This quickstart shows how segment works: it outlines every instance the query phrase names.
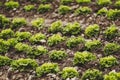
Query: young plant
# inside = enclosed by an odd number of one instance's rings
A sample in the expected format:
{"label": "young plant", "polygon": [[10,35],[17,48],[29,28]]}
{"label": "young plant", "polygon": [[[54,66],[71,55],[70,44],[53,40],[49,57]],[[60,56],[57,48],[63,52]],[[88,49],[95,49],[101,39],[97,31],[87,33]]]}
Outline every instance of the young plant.
{"label": "young plant", "polygon": [[97,1],[98,5],[102,6],[106,6],[112,4],[112,1],[110,0],[99,0]]}
{"label": "young plant", "polygon": [[37,47],[32,47],[32,49],[28,52],[27,53],[28,56],[32,58],[35,58],[39,56],[47,53],[48,51],[45,47],[41,46],[35,46]]}
{"label": "young plant", "polygon": [[15,29],[13,28],[18,28],[23,26],[27,24],[26,20],[24,19],[26,18],[14,18],[12,21],[12,28]]}
{"label": "young plant", "polygon": [[19,41],[21,41],[29,39],[32,35],[30,32],[21,32],[17,31],[15,34],[15,38]]}
{"label": "young plant", "polygon": [[63,26],[61,21],[55,21],[57,22],[53,22],[48,30],[50,31],[48,32],[56,33],[57,32],[61,32],[62,30],[62,26]]}
{"label": "young plant", "polygon": [[27,11],[31,11],[35,9],[35,6],[33,5],[26,5],[25,7],[24,5],[24,10]]}
{"label": "young plant", "polygon": [[50,11],[52,8],[51,4],[40,4],[38,8],[38,12],[40,13],[44,13]]}
{"label": "young plant", "polygon": [[118,63],[117,59],[113,56],[108,56],[106,57],[100,58],[100,64],[101,68],[107,68],[117,65]]}
{"label": "young plant", "polygon": [[54,50],[52,50],[49,55],[50,59],[54,61],[55,60],[59,60],[57,61],[65,59],[67,57],[67,53],[64,51],[58,50],[60,51]]}
{"label": "young plant", "polygon": [[68,4],[72,3],[74,1],[72,0],[61,0],[61,4],[65,5]]}
{"label": "young plant", "polygon": [[0,39],[0,53],[6,53],[8,51],[10,47],[10,43],[9,42],[2,39]]}
{"label": "young plant", "polygon": [[120,6],[120,0],[119,0],[115,2],[114,6],[119,8]]}
{"label": "young plant", "polygon": [[82,80],[103,80],[103,73],[100,71],[96,69],[89,69],[85,71],[81,79]]}
{"label": "young plant", "polygon": [[41,0],[42,3],[52,2],[54,0]]}
{"label": "young plant", "polygon": [[63,27],[63,34],[76,35],[80,33],[81,31],[81,27],[79,23],[77,22],[73,22],[75,23],[68,23],[65,27],[64,29]]}
{"label": "young plant", "polygon": [[26,53],[31,51],[32,47],[27,44],[21,43],[20,42],[15,45],[15,49],[20,52],[26,52]]}
{"label": "young plant", "polygon": [[120,80],[120,72],[111,71],[110,73],[109,71],[109,74],[104,75],[104,80]]}
{"label": "young plant", "polygon": [[74,55],[74,63],[73,61],[74,65],[78,65],[87,63],[96,59],[96,56],[92,53],[85,51],[83,52],[76,52]]}
{"label": "young plant", "polygon": [[32,59],[21,59],[23,58],[16,60],[12,61],[11,66],[13,70],[26,71],[33,70],[37,69],[35,68],[39,66],[38,65],[36,61]]}
{"label": "young plant", "polygon": [[75,12],[76,15],[83,15],[90,14],[92,11],[92,9],[88,7],[80,7],[76,9]]}
{"label": "young plant", "polygon": [[85,43],[85,39],[83,37],[79,36],[80,37],[73,37],[69,38],[66,42],[66,44],[68,48],[72,48],[78,46],[80,44],[84,44]]}
{"label": "young plant", "polygon": [[49,37],[47,42],[49,46],[53,46],[62,42],[66,39],[59,34],[54,34],[50,37]]}
{"label": "young plant", "polygon": [[3,66],[7,66],[5,65],[9,66],[12,60],[13,59],[11,59],[6,56],[1,56],[0,54],[0,67]]}
{"label": "young plant", "polygon": [[92,41],[88,41],[85,43],[85,47],[88,48],[86,49],[92,51],[98,49],[102,47],[102,43],[98,40],[94,40]]}
{"label": "young plant", "polygon": [[36,68],[36,73],[38,77],[42,77],[42,76],[50,73],[54,73],[55,74],[60,71],[59,68],[58,64],[56,63],[45,63],[43,64],[39,67]]}
{"label": "young plant", "polygon": [[41,41],[46,40],[46,35],[45,35],[41,33],[38,33],[34,34],[34,35],[30,37],[29,41],[34,44],[36,43],[43,42]]}
{"label": "young plant", "polygon": [[7,26],[8,24],[9,26],[10,20],[8,18],[1,14],[0,15],[0,27],[2,28]]}
{"label": "young plant", "polygon": [[11,0],[12,1],[5,2],[5,6],[7,9],[11,9],[18,8],[20,6],[19,3]]}
{"label": "young plant", "polygon": [[66,80],[68,77],[70,79],[76,77],[78,78],[79,76],[79,74],[77,70],[73,67],[67,67],[63,68],[63,69],[61,73],[61,76],[63,80]]}
{"label": "young plant", "polygon": [[76,2],[80,4],[87,3],[91,3],[91,0],[76,0]]}
{"label": "young plant", "polygon": [[7,39],[13,37],[14,37],[14,31],[10,29],[4,29],[6,30],[2,30],[0,34],[0,38]]}
{"label": "young plant", "polygon": [[60,5],[58,9],[59,14],[62,14],[63,15],[71,12],[72,10],[72,8],[68,6],[62,5]]}
{"label": "young plant", "polygon": [[10,47],[14,47],[18,42],[16,38],[11,38],[6,41],[10,44]]}
{"label": "young plant", "polygon": [[105,55],[109,55],[114,54],[120,51],[120,45],[116,43],[107,43],[104,47],[104,49],[103,50]]}
{"label": "young plant", "polygon": [[118,33],[118,28],[114,25],[112,25],[106,29],[105,32],[105,37],[108,39],[112,39],[118,36],[119,32]]}
{"label": "young plant", "polygon": [[107,8],[104,7],[102,8],[99,10],[98,9],[97,15],[104,15],[105,16],[106,15],[108,11]]}
{"label": "young plant", "polygon": [[89,25],[85,30],[85,35],[89,37],[93,37],[98,36],[99,32],[100,32],[100,28],[99,25],[95,24],[93,25]]}
{"label": "young plant", "polygon": [[43,18],[38,18],[36,19],[31,21],[32,26],[38,28],[39,29],[43,28],[43,25],[45,21]]}

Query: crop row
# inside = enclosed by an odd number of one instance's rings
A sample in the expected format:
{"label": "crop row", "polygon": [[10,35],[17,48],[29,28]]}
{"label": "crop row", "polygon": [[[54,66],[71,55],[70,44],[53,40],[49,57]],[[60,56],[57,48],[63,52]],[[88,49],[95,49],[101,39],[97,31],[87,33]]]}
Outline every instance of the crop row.
{"label": "crop row", "polygon": [[[74,15],[84,15],[91,14],[93,10],[92,9],[92,8],[86,6],[77,8],[78,9],[71,9],[73,8],[67,5],[60,5],[57,10],[59,11],[56,11],[60,14],[65,15],[63,14],[74,13]],[[113,20],[117,18],[117,20],[120,16],[119,17],[120,11],[119,9],[112,9],[106,10],[108,9],[104,7],[102,8],[99,10],[98,10],[97,14],[100,15],[106,15],[108,19],[113,19]],[[23,7],[25,8],[22,8],[26,11],[36,10],[35,9],[40,13],[43,13],[51,11],[53,8],[51,4],[40,4],[38,8],[36,9],[34,5],[27,5]],[[8,9],[12,9],[17,8],[20,6],[18,2],[10,1],[5,3],[5,7]],[[107,5],[111,3],[111,1],[109,0],[101,1],[103,0],[98,0],[98,3],[101,5]],[[60,2],[65,3],[63,2],[67,3],[68,1],[68,5],[70,1],[73,2],[73,0],[65,0],[64,2],[64,0]],[[117,1],[116,3],[120,8],[120,1]],[[83,1],[85,0],[79,0],[81,1],[78,0],[79,1],[77,2],[82,2],[82,1],[85,2]],[[86,0],[85,1],[86,3],[88,1]],[[88,0],[89,3],[91,1],[89,0]],[[47,0],[45,1],[48,2]]]}
{"label": "crop row", "polygon": [[[70,78],[75,78],[73,77],[80,78],[80,76],[82,80],[87,80],[85,79],[93,80],[91,79],[98,80],[103,80],[104,77],[104,80],[112,80],[113,78],[113,76],[115,80],[119,80],[120,79],[119,75],[120,73],[119,73],[112,71],[108,74],[103,76],[103,73],[100,71],[96,69],[89,69],[84,72],[82,76],[81,77],[78,70],[74,67],[64,67],[62,71],[60,71],[60,68],[58,64],[57,63],[53,63],[49,62],[43,64],[39,66],[37,62],[33,59],[22,59],[22,58],[17,60],[13,60],[9,58],[4,56],[0,56],[0,67],[5,66],[10,66],[12,68],[12,72],[13,71],[17,70],[21,72],[26,71],[32,70],[36,72],[36,76],[41,77],[46,75],[50,73],[56,74],[60,76],[61,76],[61,78],[65,80],[65,79]],[[74,58],[74,65],[79,64],[81,65],[96,59],[96,58],[92,53],[88,52],[84,51],[86,52],[76,52]],[[116,58],[112,56],[110,56],[106,57],[100,58],[100,63],[99,61],[101,68],[106,68],[111,67],[118,64],[118,62]],[[54,53],[54,57],[56,52],[58,54],[60,54],[57,56],[61,56],[58,58],[61,59],[59,58],[66,55],[65,54],[65,53],[61,51],[53,51],[51,55],[53,56]],[[54,58],[55,60],[55,56]]]}

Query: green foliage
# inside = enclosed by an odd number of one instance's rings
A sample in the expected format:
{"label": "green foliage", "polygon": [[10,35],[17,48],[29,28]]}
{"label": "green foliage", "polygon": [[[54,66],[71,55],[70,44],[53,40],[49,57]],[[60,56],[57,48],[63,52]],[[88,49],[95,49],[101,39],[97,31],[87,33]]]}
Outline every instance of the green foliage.
{"label": "green foliage", "polygon": [[10,47],[14,47],[18,42],[16,38],[11,38],[6,41],[10,44]]}
{"label": "green foliage", "polygon": [[21,41],[29,39],[32,35],[30,32],[21,32],[17,31],[15,34],[15,38],[19,41]]}
{"label": "green foliage", "polygon": [[71,12],[72,8],[68,6],[62,5],[60,5],[58,9],[59,14],[62,14],[63,15]]}
{"label": "green foliage", "polygon": [[1,56],[0,54],[0,67],[3,66],[9,65],[7,66],[9,66],[12,60],[13,59],[11,59],[6,56]]}
{"label": "green foliage", "polygon": [[74,1],[72,0],[61,0],[61,4],[65,5],[68,4],[72,3]]}
{"label": "green foliage", "polygon": [[85,51],[83,52],[76,52],[74,55],[74,63],[73,61],[74,65],[84,64],[87,63],[96,59],[96,56],[92,53]]}
{"label": "green foliage", "polygon": [[14,36],[14,31],[10,29],[4,29],[6,30],[2,30],[0,34],[0,38],[6,39],[10,38]]}
{"label": "green foliage", "polygon": [[73,22],[75,23],[68,23],[65,27],[64,29],[63,27],[63,34],[76,35],[80,33],[81,31],[81,27],[79,23],[77,22]]}
{"label": "green foliage", "polygon": [[50,29],[49,27],[49,32],[56,33],[57,32],[61,32],[62,30],[62,26],[63,26],[61,21],[57,21],[52,23]]}
{"label": "green foliage", "polygon": [[112,25],[106,29],[105,32],[105,37],[108,39],[112,39],[116,37],[117,35],[118,37],[118,28],[114,25]]}
{"label": "green foliage", "polygon": [[38,77],[40,77],[49,73],[54,73],[54,74],[58,72],[59,72],[59,67],[57,63],[45,63],[43,64],[39,67],[36,68],[36,73]]}
{"label": "green foliage", "polygon": [[63,68],[63,69],[61,73],[61,75],[62,79],[66,80],[68,77],[70,79],[75,77],[79,77],[79,73],[78,72],[75,68],[71,67],[67,67]]}
{"label": "green foliage", "polygon": [[53,35],[49,37],[47,42],[49,46],[53,46],[60,43],[61,42],[62,42],[66,39],[59,34],[53,34]]}
{"label": "green foliage", "polygon": [[102,43],[98,40],[94,40],[92,41],[88,41],[85,43],[85,47],[88,48],[86,49],[92,51],[100,48],[101,46],[102,48]]}
{"label": "green foliage", "polygon": [[109,71],[109,74],[104,75],[104,80],[120,80],[120,72],[116,73],[118,72],[111,71],[110,73]]}
{"label": "green foliage", "polygon": [[96,69],[88,69],[88,71],[87,69],[83,75],[81,80],[103,80],[103,76],[102,72]]}
{"label": "green foliage", "polygon": [[52,2],[54,0],[41,0],[42,3]]}
{"label": "green foliage", "polygon": [[29,41],[34,44],[40,42],[41,42],[41,41],[46,39],[46,35],[45,35],[41,33],[36,33],[36,34],[30,37]]}
{"label": "green foliage", "polygon": [[106,6],[113,3],[112,2],[111,0],[98,0],[97,4],[98,2],[98,5],[102,6]]}
{"label": "green foliage", "polygon": [[113,20],[118,19],[120,17],[119,13],[120,15],[120,10],[114,9],[115,10],[111,9],[107,12],[107,18]]}
{"label": "green foliage", "polygon": [[120,45],[116,43],[108,43],[104,46],[104,50],[103,48],[104,52],[105,53],[103,54],[108,55],[114,54],[120,51]]}
{"label": "green foliage", "polygon": [[97,15],[106,15],[108,11],[107,8],[104,7],[102,8],[99,10],[98,9]]}
{"label": "green foliage", "polygon": [[119,8],[120,6],[120,0],[119,0],[117,1],[116,1],[114,5],[116,5],[114,6]]}
{"label": "green foliage", "polygon": [[80,7],[76,9],[75,12],[76,15],[83,15],[90,14],[92,11],[92,9],[88,7]]}
{"label": "green foliage", "polygon": [[52,50],[49,55],[50,59],[54,61],[55,60],[59,60],[57,61],[65,59],[67,57],[67,53],[64,51],[58,50],[60,51],[54,50]]}
{"label": "green foliage", "polygon": [[35,6],[33,5],[28,5],[24,6],[24,8],[25,11],[30,11],[35,9]]}
{"label": "green foliage", "polygon": [[66,42],[67,47],[70,48],[76,47],[76,46],[80,44],[84,44],[85,43],[85,39],[83,37],[79,36],[80,37],[73,37],[69,38]]}
{"label": "green foliage", "polygon": [[100,64],[101,68],[107,68],[117,65],[118,63],[117,59],[113,56],[108,56],[106,57],[100,58]]}
{"label": "green foliage", "polygon": [[26,20],[24,19],[26,18],[14,18],[12,21],[12,27],[13,29],[18,27],[18,28],[23,26],[27,24]]}
{"label": "green foliage", "polygon": [[0,14],[0,27],[2,28],[3,27],[7,27],[5,26],[9,25],[10,20],[4,16],[5,15]]}
{"label": "green foliage", "polygon": [[91,0],[76,0],[76,2],[81,4],[86,3],[91,3]]}
{"label": "green foliage", "polygon": [[5,2],[5,6],[7,9],[11,9],[18,8],[20,6],[18,2],[12,1],[7,1],[9,2]]}
{"label": "green foliage", "polygon": [[2,39],[0,39],[0,53],[6,53],[8,51],[10,47],[9,48],[10,44],[10,43]]}
{"label": "green foliage", "polygon": [[52,8],[51,4],[40,4],[38,8],[38,12],[40,13],[44,13],[50,11]]}
{"label": "green foliage", "polygon": [[40,0],[27,0],[33,2],[38,2]]}
{"label": "green foliage", "polygon": [[25,71],[29,70],[28,71],[32,69],[35,70],[38,65],[36,61],[32,59],[21,59],[23,58],[16,60],[12,61],[11,66],[13,70]]}
{"label": "green foliage", "polygon": [[99,32],[100,32],[100,28],[99,25],[95,24],[93,25],[89,25],[85,30],[85,35],[89,37],[93,37],[98,36]]}
{"label": "green foliage", "polygon": [[15,49],[20,52],[26,52],[26,53],[30,51],[31,51],[32,47],[26,44],[20,42],[15,45]]}
{"label": "green foliage", "polygon": [[27,53],[28,56],[32,58],[34,58],[47,53],[48,51],[45,47],[41,46],[35,46],[37,47],[32,47],[32,49],[28,52]]}
{"label": "green foliage", "polygon": [[32,26],[38,28],[39,29],[43,28],[43,25],[45,21],[43,18],[38,18],[32,21],[31,22]]}

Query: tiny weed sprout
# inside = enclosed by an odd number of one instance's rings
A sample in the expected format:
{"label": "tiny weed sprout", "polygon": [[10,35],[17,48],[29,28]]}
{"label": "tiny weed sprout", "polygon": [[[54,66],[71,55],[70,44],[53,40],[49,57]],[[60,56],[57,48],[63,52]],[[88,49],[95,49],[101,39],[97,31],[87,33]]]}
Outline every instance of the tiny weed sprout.
{"label": "tiny weed sprout", "polygon": [[68,4],[72,3],[74,1],[72,0],[61,0],[61,4],[65,5]]}
{"label": "tiny weed sprout", "polygon": [[114,54],[120,51],[120,45],[116,43],[107,43],[104,47],[104,49],[103,50],[105,55],[109,55]]}
{"label": "tiny weed sprout", "polygon": [[54,60],[58,60],[57,61],[65,59],[67,57],[67,53],[64,51],[58,50],[60,51],[54,50],[52,50],[49,54],[50,59],[54,61]]}
{"label": "tiny weed sprout", "polygon": [[70,79],[76,77],[78,78],[79,76],[79,74],[77,70],[73,67],[64,67],[61,73],[61,76],[63,80],[66,80],[68,77]]}
{"label": "tiny weed sprout", "polygon": [[79,23],[77,22],[73,22],[75,23],[68,23],[65,27],[64,29],[63,27],[63,34],[76,35],[80,33],[81,31],[81,27]]}
{"label": "tiny weed sprout", "polygon": [[31,21],[32,26],[38,28],[39,29],[43,28],[44,20],[43,18],[38,18],[36,19]]}
{"label": "tiny weed sprout", "polygon": [[12,1],[7,1],[9,2],[5,2],[5,6],[7,9],[11,9],[18,8],[20,6],[18,2]]}
{"label": "tiny weed sprout", "polygon": [[68,41],[67,39],[66,44],[68,48],[72,48],[78,46],[79,44],[83,44],[84,46],[85,40],[83,37],[79,36],[80,37],[72,37],[68,38]]}
{"label": "tiny weed sprout", "polygon": [[89,69],[85,71],[81,79],[82,80],[103,80],[103,73],[100,71],[96,69]]}
{"label": "tiny weed sprout", "polygon": [[108,11],[106,7],[101,8],[99,11],[98,9],[97,15],[101,15],[105,16],[106,15]]}
{"label": "tiny weed sprout", "polygon": [[12,61],[12,59],[11,59],[6,56],[1,56],[0,54],[0,67],[3,66],[7,66],[5,65],[9,66]]}
{"label": "tiny weed sprout", "polygon": [[23,26],[27,24],[27,23],[25,19],[26,18],[13,18],[12,23],[12,28],[18,28]]}
{"label": "tiny weed sprout", "polygon": [[97,1],[98,5],[102,6],[106,6],[112,4],[112,1],[110,0],[99,0]]}
{"label": "tiny weed sprout", "polygon": [[61,21],[55,21],[57,22],[53,22],[48,30],[48,31],[54,33],[63,31],[62,30],[62,26],[63,26]]}
{"label": "tiny weed sprout", "polygon": [[58,9],[59,14],[65,15],[66,14],[71,12],[72,10],[72,8],[68,6],[62,5],[60,5]]}
{"label": "tiny weed sprout", "polygon": [[40,4],[38,8],[38,12],[40,13],[44,13],[50,11],[52,8],[51,4]]}
{"label": "tiny weed sprout", "polygon": [[41,41],[46,40],[46,35],[41,33],[37,33],[33,35],[29,38],[29,41],[34,44],[36,43],[43,42]]}
{"label": "tiny weed sprout", "polygon": [[41,65],[41,66],[36,68],[36,73],[38,77],[42,77],[44,75],[51,73],[55,74],[60,71],[59,67],[57,63],[45,63]]}
{"label": "tiny weed sprout", "polygon": [[92,11],[92,9],[88,7],[80,7],[75,10],[75,15],[83,15],[90,14]]}
{"label": "tiny weed sprout", "polygon": [[11,62],[11,66],[13,70],[26,71],[28,71],[32,69],[35,70],[38,65],[36,61],[32,59],[26,59],[20,58],[22,59],[14,60]]}
{"label": "tiny weed sprout", "polygon": [[100,29],[99,25],[95,24],[93,25],[89,25],[85,30],[85,35],[89,37],[94,37],[99,35]]}
{"label": "tiny weed sprout", "polygon": [[109,56],[101,58],[100,59],[100,64],[101,68],[107,68],[112,67],[118,64],[118,63],[117,59],[113,56]]}
{"label": "tiny weed sprout", "polygon": [[74,65],[78,65],[88,63],[88,62],[96,60],[96,56],[92,53],[85,51],[83,52],[76,52],[74,55],[74,62],[73,60]]}
{"label": "tiny weed sprout", "polygon": [[53,34],[53,35],[49,37],[47,42],[49,46],[53,46],[62,42],[66,39],[59,34]]}
{"label": "tiny weed sprout", "polygon": [[24,10],[27,11],[31,11],[35,9],[35,6],[33,5],[26,5],[25,7],[24,5]]}
{"label": "tiny weed sprout", "polygon": [[81,4],[85,3],[83,4],[90,3],[91,3],[91,0],[76,0],[77,3]]}

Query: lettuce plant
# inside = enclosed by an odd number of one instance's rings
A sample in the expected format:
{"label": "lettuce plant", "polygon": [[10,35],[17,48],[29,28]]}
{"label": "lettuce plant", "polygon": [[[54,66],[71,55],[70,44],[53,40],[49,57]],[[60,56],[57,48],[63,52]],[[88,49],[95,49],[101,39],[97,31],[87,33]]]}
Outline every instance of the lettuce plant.
{"label": "lettuce plant", "polygon": [[60,5],[58,9],[59,14],[62,14],[63,15],[71,12],[72,10],[72,8],[68,6],[62,5]]}
{"label": "lettuce plant", "polygon": [[18,42],[19,41],[15,38],[11,38],[6,41],[10,44],[10,47],[14,47]]}
{"label": "lettuce plant", "polygon": [[55,74],[60,71],[59,67],[57,63],[45,63],[41,65],[41,66],[36,68],[36,73],[38,77],[42,77],[44,75],[51,73]]}
{"label": "lettuce plant", "polygon": [[51,4],[40,4],[38,8],[38,12],[40,13],[44,13],[50,11],[52,8]]}
{"label": "lettuce plant", "polygon": [[76,2],[80,4],[87,3],[91,3],[91,0],[76,0]]}
{"label": "lettuce plant", "polygon": [[41,0],[42,3],[52,2],[54,0]]}
{"label": "lettuce plant", "polygon": [[99,0],[97,1],[98,5],[102,6],[106,6],[113,3],[112,2],[111,0]]}
{"label": "lettuce plant", "polygon": [[61,73],[61,76],[63,80],[66,80],[68,77],[70,79],[76,77],[78,78],[79,76],[79,74],[77,70],[73,67],[64,67]]}
{"label": "lettuce plant", "polygon": [[35,6],[33,5],[28,5],[24,6],[24,8],[25,11],[30,11],[35,9]]}
{"label": "lettuce plant", "polygon": [[68,4],[72,3],[74,1],[72,0],[61,0],[61,4],[65,5]]}
{"label": "lettuce plant", "polygon": [[15,1],[10,0],[12,1],[5,2],[5,7],[8,9],[12,9],[17,8],[21,5],[17,2]]}
{"label": "lettuce plant", "polygon": [[108,11],[106,7],[101,8],[99,11],[98,9],[97,15],[104,15],[105,16],[106,15]]}
{"label": "lettuce plant", "polygon": [[120,0],[117,0],[114,5],[114,6],[119,8],[120,6]]}

